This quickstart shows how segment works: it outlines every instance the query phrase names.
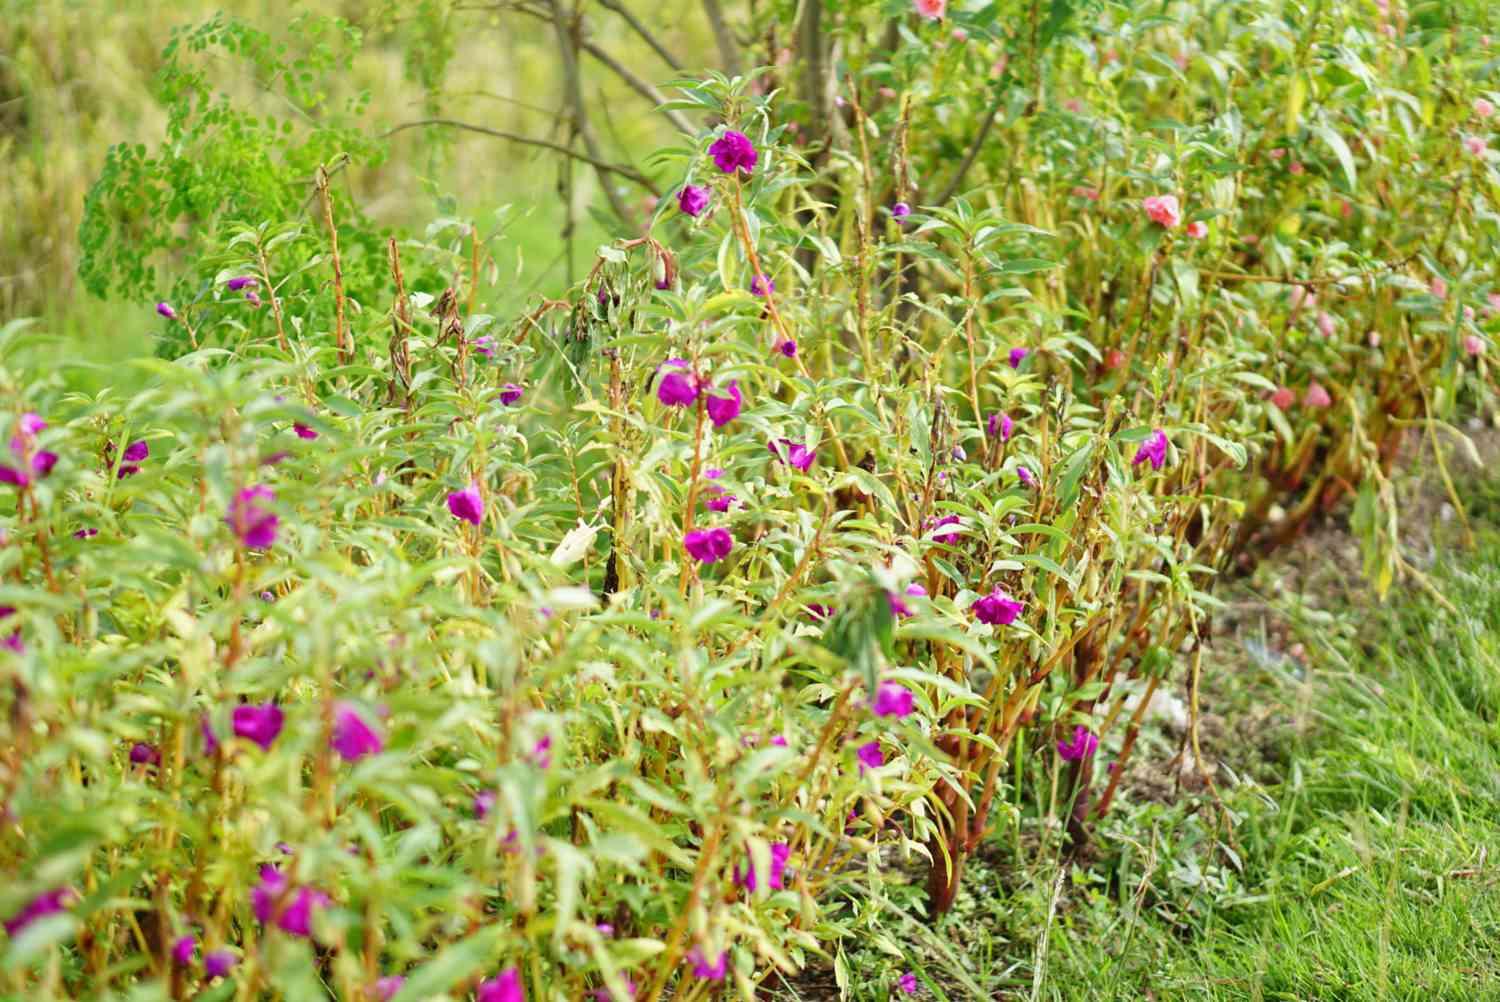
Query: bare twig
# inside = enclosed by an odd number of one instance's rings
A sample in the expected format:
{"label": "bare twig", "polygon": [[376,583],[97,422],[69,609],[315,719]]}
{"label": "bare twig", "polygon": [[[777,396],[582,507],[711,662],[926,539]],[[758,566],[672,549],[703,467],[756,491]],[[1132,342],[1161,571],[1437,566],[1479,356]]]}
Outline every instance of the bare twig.
{"label": "bare twig", "polygon": [[737,44],[726,22],[718,0],[703,0],[704,9],[719,49],[724,71],[731,76],[739,76],[742,72]]}
{"label": "bare twig", "polygon": [[630,10],[617,0],[599,0],[602,6],[619,14],[631,27],[673,70],[681,72],[683,68],[681,64],[649,30],[640,22]]}
{"label": "bare twig", "polygon": [[408,129],[433,126],[453,128],[491,136],[520,144],[544,148],[587,163],[602,173],[613,173],[632,181],[656,195],[661,193],[651,180],[630,166],[611,163],[592,155],[578,152],[558,143],[479,125],[446,118],[426,118],[398,125],[382,135],[383,138]]}
{"label": "bare twig", "polygon": [[977,157],[992,128],[1003,99],[1002,94],[998,91],[984,119],[983,123],[971,142],[969,147],[955,174],[934,204],[942,206],[956,194]]}
{"label": "bare twig", "polygon": [[615,73],[633,89],[648,101],[678,129],[685,133],[691,134],[696,131],[692,124],[679,112],[674,109],[660,107],[668,102],[668,98],[649,82],[638,76],[596,44],[586,39],[580,39],[579,45]]}
{"label": "bare twig", "polygon": [[[590,126],[587,109],[582,96],[577,57],[578,39],[578,25],[576,16],[570,20],[560,0],[548,0],[557,39],[557,44],[563,67],[565,94],[570,105],[573,123],[593,163],[600,159],[597,141]],[[624,222],[630,218],[627,209],[612,185],[606,171],[596,165],[600,184],[617,218]]]}

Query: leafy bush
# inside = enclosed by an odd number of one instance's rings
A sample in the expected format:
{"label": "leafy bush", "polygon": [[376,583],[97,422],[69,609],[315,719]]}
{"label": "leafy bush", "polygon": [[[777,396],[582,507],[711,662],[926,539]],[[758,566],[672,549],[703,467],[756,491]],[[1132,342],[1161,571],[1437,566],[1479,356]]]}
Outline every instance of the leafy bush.
{"label": "leafy bush", "polygon": [[1401,569],[1387,475],[1409,427],[1434,435],[1459,396],[1485,390],[1495,216],[1481,77],[1488,44],[1451,9],[1380,15],[1343,3],[1302,11],[1262,2],[1049,8],[1000,4],[935,23],[871,4],[839,7],[829,115],[775,92],[782,69],[681,85],[681,105],[719,122],[653,159],[674,180],[646,235],[607,244],[579,287],[508,322],[482,313],[473,231],[451,221],[387,246],[380,280],[366,239],[358,295],[349,287],[331,198],[320,229],[290,214],[247,217],[191,266],[197,298],[159,307],[176,359],[143,361],[157,384],[129,399],[61,394],[56,372],[0,372],[12,412],[0,568],[5,624],[4,856],[23,878],[1,892],[7,978],[26,998],[104,997],[137,980],[155,997],[520,998],[694,998],[725,989],[748,999],[774,971],[793,972],[849,936],[878,936],[890,863],[926,865],[933,913],[951,906],[964,865],[1038,757],[1064,759],[1075,850],[1118,792],[1099,755],[1128,759],[1148,693],[1177,669],[1197,692],[1217,573],[1249,564],[1352,493],[1382,587]]}

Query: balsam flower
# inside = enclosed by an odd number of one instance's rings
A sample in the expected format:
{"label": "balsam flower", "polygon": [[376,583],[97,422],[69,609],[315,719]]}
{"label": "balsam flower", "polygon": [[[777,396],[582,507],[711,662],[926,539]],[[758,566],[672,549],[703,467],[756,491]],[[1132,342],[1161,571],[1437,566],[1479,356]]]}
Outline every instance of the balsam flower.
{"label": "balsam flower", "polygon": [[688,954],[686,958],[692,965],[692,972],[696,977],[706,980],[716,982],[724,980],[727,970],[727,951],[721,952],[715,963],[710,964],[699,947],[694,947]]}
{"label": "balsam flower", "polygon": [[913,713],[914,695],[910,690],[896,682],[882,682],[878,685],[871,709],[875,717],[892,717],[903,718]]}
{"label": "balsam flower", "polygon": [[1017,476],[1021,484],[1029,488],[1035,488],[1036,481],[1034,476],[1027,466],[1017,466]]}
{"label": "balsam flower", "polygon": [[1066,761],[1079,761],[1091,757],[1097,749],[1099,742],[1097,736],[1090,732],[1088,728],[1081,724],[1076,726],[1071,741],[1058,740],[1057,745],[1060,756]]}
{"label": "balsam flower", "polygon": [[1206,222],[1201,220],[1197,220],[1190,223],[1186,226],[1184,231],[1187,236],[1193,239],[1204,239],[1208,234],[1208,228]]}
{"label": "balsam flower", "polygon": [[696,400],[699,392],[699,382],[695,375],[687,371],[689,364],[685,359],[668,359],[662,366],[668,370],[659,379],[657,385],[657,397],[662,404],[668,406],[689,406]]}
{"label": "balsam flower", "polygon": [[226,976],[237,963],[237,957],[232,951],[225,949],[208,952],[204,957],[204,969],[206,979],[210,980]]}
{"label": "balsam flower", "polygon": [[[947,545],[956,545],[961,539],[961,531],[936,533],[932,536],[935,542]],[[948,525],[961,525],[961,518],[957,515],[947,515],[930,522],[930,528],[936,529]]]}
{"label": "balsam flower", "polygon": [[758,154],[749,138],[739,131],[728,130],[708,148],[708,152],[713,158],[717,167],[725,174],[733,174],[737,172],[751,173],[757,164]]}
{"label": "balsam flower", "polygon": [[897,983],[897,987],[903,994],[912,995],[916,994],[918,987],[918,982],[914,972],[907,972],[899,977]]}
{"label": "balsam flower", "polygon": [[1482,157],[1487,151],[1487,144],[1484,138],[1476,135],[1471,135],[1464,138],[1463,143],[1467,151],[1472,155],[1478,157]]}
{"label": "balsam flower", "polygon": [[404,976],[393,975],[383,977],[377,980],[374,986],[375,994],[380,1002],[388,1002],[396,996],[404,985],[406,980]]}
{"label": "balsam flower", "polygon": [[515,966],[504,969],[497,977],[480,983],[476,996],[476,1002],[525,1002],[525,993],[519,970]]}
{"label": "balsam flower", "polygon": [[1487,99],[1481,97],[1474,100],[1473,105],[1473,109],[1476,115],[1481,118],[1488,118],[1494,113],[1494,105]]}
{"label": "balsam flower", "polygon": [[258,282],[257,278],[250,276],[239,276],[228,280],[225,285],[228,290],[237,292],[255,286]]}
{"label": "balsam flower", "polygon": [[1155,429],[1150,436],[1141,443],[1132,460],[1132,465],[1137,466],[1144,462],[1149,461],[1154,470],[1160,470],[1165,461],[1168,447],[1168,440],[1163,430]]}
{"label": "balsam flower", "polygon": [[265,550],[275,543],[279,521],[278,516],[267,507],[275,499],[274,491],[263,485],[256,485],[240,490],[231,501],[225,521],[242,544],[247,547]]}
{"label": "balsam flower", "polygon": [[334,710],[334,722],[329,744],[347,761],[356,761],[369,755],[381,753],[384,747],[383,739],[349,703],[338,703]]}
{"label": "balsam flower", "polygon": [[161,758],[159,750],[150,744],[138,742],[131,747],[129,758],[132,764],[141,765],[160,765]]}
{"label": "balsam flower", "polygon": [[1332,402],[1330,395],[1324,387],[1314,379],[1309,385],[1303,396],[1303,405],[1310,407],[1316,407],[1320,408],[1330,406]]}
{"label": "balsam flower", "polygon": [[678,202],[679,208],[683,213],[692,217],[698,217],[707,206],[709,201],[709,188],[690,185],[685,185],[678,194]]}
{"label": "balsam flower", "polygon": [[1147,196],[1142,202],[1142,206],[1150,220],[1168,229],[1175,229],[1181,222],[1181,213],[1178,201],[1175,195]]}
{"label": "balsam flower", "polygon": [[477,484],[472,482],[468,487],[460,491],[448,493],[446,501],[448,509],[454,517],[476,526],[481,524],[484,512],[484,503]]}
{"label": "balsam flower", "polygon": [[13,940],[28,926],[39,919],[63,912],[74,896],[74,891],[65,887],[45,892],[32,899],[20,911],[2,922],[9,937]]}
{"label": "balsam flower", "polygon": [[1484,350],[1484,342],[1479,336],[1471,334],[1465,336],[1463,340],[1463,346],[1466,353],[1472,357],[1476,357],[1482,354]]}
{"label": "balsam flower", "polygon": [[163,302],[159,302],[155,307],[157,314],[168,320],[173,320],[177,319],[177,314],[170,304]]}
{"label": "balsam flower", "polygon": [[[768,886],[772,889],[781,889],[784,885],[784,875],[791,849],[790,843],[778,843],[770,846],[770,854],[768,878]],[[752,892],[758,890],[758,879],[752,858],[743,871],[737,866],[734,872],[734,883]]]}
{"label": "balsam flower", "polygon": [[501,388],[499,398],[503,406],[513,406],[521,400],[525,392],[522,387],[513,383],[506,383]]}
{"label": "balsam flower", "polygon": [[856,751],[856,757],[859,763],[860,771],[863,772],[867,769],[873,769],[881,767],[884,763],[884,758],[878,739],[860,746]]}
{"label": "balsam flower", "polygon": [[293,427],[294,432],[300,439],[307,440],[314,440],[319,437],[319,433],[310,427],[300,422],[294,422]]}
{"label": "balsam flower", "polygon": [[903,224],[911,211],[910,206],[904,202],[898,202],[891,208],[891,217],[899,224]]}
{"label": "balsam flower", "polygon": [[914,0],[914,4],[917,14],[929,20],[940,20],[945,16],[947,0]]}
{"label": "balsam flower", "polygon": [[691,557],[705,564],[712,564],[726,557],[732,551],[734,540],[729,531],[721,527],[704,530],[694,530],[685,534],[682,544]]}
{"label": "balsam flower", "polygon": [[775,292],[775,285],[774,280],[762,275],[756,275],[752,280],[750,288],[751,293],[762,298],[768,298],[770,294]]}
{"label": "balsam flower", "polygon": [[893,614],[899,618],[904,618],[913,615],[913,610],[905,599],[923,597],[927,595],[926,588],[916,582],[907,586],[902,596],[894,593],[887,593],[888,602]]}
{"label": "balsam flower", "polygon": [[284,714],[281,708],[274,703],[259,704],[243,704],[235,707],[232,713],[232,730],[235,735],[255,743],[263,750],[268,750],[282,731],[284,720]]}
{"label": "balsam flower", "polygon": [[768,449],[776,459],[801,471],[806,472],[813,463],[815,456],[815,450],[810,450],[803,445],[788,439],[783,438],[773,442],[768,443]]}
{"label": "balsam flower", "polygon": [[171,949],[171,955],[174,962],[179,966],[189,966],[192,962],[197,942],[195,937],[191,934],[182,936],[175,940]]}
{"label": "balsam flower", "polygon": [[773,350],[778,352],[788,358],[793,358],[797,356],[798,346],[796,340],[789,338],[780,338],[773,347]]}
{"label": "balsam flower", "polygon": [[722,427],[732,421],[740,415],[742,407],[742,396],[737,384],[737,380],[730,380],[727,386],[727,395],[711,394],[706,397],[706,409],[709,417],[716,428]]}
{"label": "balsam flower", "polygon": [[984,624],[1005,626],[1013,623],[1024,608],[1024,603],[1012,599],[997,586],[990,594],[981,597],[970,606],[979,621]]}
{"label": "balsam flower", "polygon": [[1022,362],[1029,353],[1029,349],[1024,347],[1015,347],[1010,349],[1008,357],[1011,368],[1018,369]]}
{"label": "balsam flower", "polygon": [[305,887],[293,889],[287,877],[271,864],[265,864],[260,869],[260,882],[252,891],[251,900],[253,913],[262,924],[274,923],[284,931],[295,936],[306,937],[311,936],[311,923],[314,910],[329,905],[329,898],[320,891]]}

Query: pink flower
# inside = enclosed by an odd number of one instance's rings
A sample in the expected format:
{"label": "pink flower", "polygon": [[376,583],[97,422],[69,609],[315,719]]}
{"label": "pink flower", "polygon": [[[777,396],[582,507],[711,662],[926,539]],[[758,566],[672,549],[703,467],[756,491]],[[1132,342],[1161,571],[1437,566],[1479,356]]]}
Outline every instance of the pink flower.
{"label": "pink flower", "polygon": [[686,960],[692,964],[692,972],[696,977],[706,980],[716,982],[723,980],[727,972],[727,951],[720,952],[715,964],[709,964],[700,947],[695,946],[687,955]]}
{"label": "pink flower", "polygon": [[683,541],[684,547],[692,557],[704,564],[712,564],[726,557],[733,548],[733,537],[727,529],[720,527],[706,530],[694,530],[685,534]]}
{"label": "pink flower", "polygon": [[1093,755],[1098,748],[1098,738],[1083,725],[1077,725],[1070,741],[1059,740],[1057,745],[1061,758],[1066,761],[1080,761]]}
{"label": "pink flower", "polygon": [[318,432],[306,425],[299,422],[294,422],[293,428],[296,435],[300,438],[306,440],[316,440],[319,436]]}
{"label": "pink flower", "polygon": [[143,440],[138,440],[129,444],[123,452],[123,459],[128,462],[134,463],[138,463],[149,457],[149,445]]}
{"label": "pink flower", "polygon": [[755,168],[758,158],[758,154],[748,137],[737,131],[729,130],[709,147],[708,151],[721,171],[726,174],[733,174],[738,171],[748,174]]}
{"label": "pink flower", "polygon": [[775,290],[775,285],[774,280],[762,275],[756,275],[752,280],[750,288],[751,293],[764,298],[768,298]]}
{"label": "pink flower", "polygon": [[1474,100],[1473,105],[1473,109],[1476,115],[1481,118],[1488,118],[1494,113],[1494,105],[1487,99],[1481,97]]}
{"label": "pink flower", "polygon": [[899,718],[904,718],[913,712],[914,696],[910,690],[896,682],[881,682],[877,688],[872,708],[873,714],[877,717],[893,716]]}
{"label": "pink flower", "polygon": [[1009,350],[1008,358],[1010,366],[1014,369],[1018,369],[1020,365],[1029,353],[1029,349],[1024,347],[1015,347]]}
{"label": "pink flower", "polygon": [[[778,843],[770,846],[768,885],[770,889],[781,889],[784,885],[784,875],[791,849],[788,843]],[[736,866],[734,873],[734,883],[754,893],[758,888],[758,880],[755,870],[753,858],[743,870]]]}
{"label": "pink flower", "polygon": [[914,4],[917,14],[929,20],[941,20],[945,15],[947,0],[914,0]]}
{"label": "pink flower", "polygon": [[1448,287],[1446,282],[1441,276],[1435,276],[1431,279],[1429,288],[1431,295],[1440,300],[1445,300],[1448,293]]}
{"label": "pink flower", "polygon": [[1279,387],[1270,398],[1272,404],[1282,410],[1288,410],[1295,402],[1295,394],[1289,387]]}
{"label": "pink flower", "polygon": [[678,194],[678,202],[680,210],[691,217],[698,217],[709,203],[709,188],[690,185],[685,185]]}
{"label": "pink flower", "polygon": [[505,383],[501,388],[499,398],[503,406],[513,406],[521,400],[525,392],[522,387],[513,383]]}
{"label": "pink flower", "polygon": [[493,359],[495,352],[493,339],[490,335],[486,334],[472,339],[469,346],[479,355],[487,359]]}
{"label": "pink flower", "polygon": [[1305,406],[1322,408],[1331,405],[1332,401],[1330,396],[1326,389],[1315,380],[1311,380],[1302,401]]}
{"label": "pink flower", "polygon": [[898,989],[904,994],[911,995],[916,994],[918,987],[918,982],[914,972],[907,972],[899,977],[897,983]]}
{"label": "pink flower", "polygon": [[801,471],[806,472],[813,463],[815,456],[815,450],[810,450],[803,445],[784,438],[768,444],[768,449],[776,459]]}
{"label": "pink flower", "polygon": [[1179,204],[1175,195],[1163,195],[1161,196],[1149,196],[1142,200],[1142,206],[1150,220],[1168,229],[1176,228],[1181,223],[1181,214]]}
{"label": "pink flower", "polygon": [[893,614],[901,619],[913,615],[913,610],[905,600],[906,597],[924,597],[928,594],[924,586],[913,582],[907,586],[905,590],[905,597],[893,593],[887,593],[888,602]]}
{"label": "pink flower", "polygon": [[1017,618],[1024,607],[1023,603],[1012,599],[997,585],[990,594],[981,597],[970,606],[979,621],[984,624],[1005,626],[1013,623]]}
{"label": "pink flower", "polygon": [[264,750],[268,750],[274,742],[283,728],[284,714],[280,707],[272,703],[258,705],[244,704],[235,707],[232,713],[232,728],[235,735],[254,742]]}
{"label": "pink flower", "polygon": [[349,703],[338,703],[334,710],[334,721],[330,744],[346,761],[356,761],[363,757],[383,751],[384,743],[379,734],[367,724],[361,716]]}
{"label": "pink flower", "polygon": [[1484,343],[1481,338],[1476,335],[1470,334],[1463,339],[1463,345],[1467,354],[1475,358],[1484,352]]}
{"label": "pink flower", "polygon": [[249,276],[242,276],[229,279],[226,283],[226,289],[237,292],[255,286],[258,281],[255,277]]}
{"label": "pink flower", "polygon": [[1471,135],[1464,138],[1463,143],[1467,151],[1472,155],[1477,157],[1481,157],[1487,152],[1487,144],[1483,137]]}
{"label": "pink flower", "polygon": [[196,938],[190,934],[179,937],[172,945],[171,954],[173,961],[179,966],[187,966],[191,965],[196,946]]}
{"label": "pink flower", "polygon": [[258,921],[265,925],[273,921],[277,926],[290,934],[303,937],[310,936],[312,912],[316,908],[326,907],[329,903],[328,897],[320,891],[304,887],[293,891],[287,878],[272,865],[266,864],[260,868],[260,883],[252,892],[252,909]]}
{"label": "pink flower", "polygon": [[374,990],[379,1002],[388,1002],[396,996],[404,985],[406,979],[398,975],[381,977],[375,983]]}
{"label": "pink flower", "polygon": [[1487,314],[1492,315],[1500,312],[1500,292],[1492,292],[1487,295]]}
{"label": "pink flower", "polygon": [[699,392],[699,384],[696,375],[692,374],[687,359],[672,358],[663,363],[661,368],[668,370],[660,379],[657,386],[657,397],[662,404],[668,406],[688,406],[696,400]]}
{"label": "pink flower", "polygon": [[226,522],[244,546],[259,549],[269,548],[275,542],[279,519],[266,505],[274,501],[274,492],[266,486],[256,485],[241,490],[234,497],[229,506]]}
{"label": "pink flower", "polygon": [[177,315],[173,308],[167,302],[159,302],[156,306],[156,312],[161,316],[169,320],[173,320],[177,319]]}
{"label": "pink flower", "polygon": [[[955,545],[961,540],[961,531],[943,533],[936,533],[932,536],[935,542],[947,545]],[[947,515],[929,523],[929,528],[940,528],[947,525],[961,525],[961,518],[957,515]]]}
{"label": "pink flower", "polygon": [[1101,193],[1098,188],[1087,186],[1074,186],[1071,190],[1071,194],[1075,197],[1079,197],[1092,202],[1096,202],[1101,198]]}
{"label": "pink flower", "polygon": [[1168,440],[1163,430],[1157,429],[1147,439],[1142,442],[1132,460],[1132,465],[1137,466],[1145,461],[1150,461],[1153,470],[1160,470],[1165,461],[1168,444]]}
{"label": "pink flower", "polygon": [[1063,102],[1064,109],[1075,114],[1081,114],[1083,110],[1082,102],[1076,98],[1070,98]]}
{"label": "pink flower", "polygon": [[477,819],[483,820],[493,808],[498,798],[497,791],[485,789],[476,794],[473,801],[473,809]]}
{"label": "pink flower", "polygon": [[161,758],[159,750],[150,744],[137,742],[133,745],[130,751],[129,758],[133,764],[142,765],[160,765]]}
{"label": "pink flower", "polygon": [[484,503],[477,482],[472,482],[466,489],[447,494],[447,507],[453,516],[476,526],[480,525],[484,514]]}
{"label": "pink flower", "polygon": [[1188,224],[1184,231],[1188,237],[1195,239],[1202,239],[1206,237],[1208,233],[1207,223],[1199,219]]}
{"label": "pink flower", "polygon": [[727,387],[728,396],[708,395],[706,399],[706,409],[709,417],[716,428],[724,426],[739,416],[742,408],[742,396],[737,384],[737,380],[730,380]]}
{"label": "pink flower", "polygon": [[513,966],[504,970],[495,978],[481,982],[476,995],[476,1002],[525,1002],[525,991],[518,968]]}
{"label": "pink flower", "polygon": [[878,739],[860,746],[856,751],[861,773],[867,769],[880,768],[884,763],[884,757]]}
{"label": "pink flower", "polygon": [[1270,149],[1269,155],[1272,160],[1280,160],[1285,156],[1286,152],[1285,148],[1278,147]]}
{"label": "pink flower", "polygon": [[1334,319],[1326,312],[1321,312],[1317,315],[1316,324],[1320,333],[1325,337],[1333,337],[1336,332],[1336,327]]}
{"label": "pink flower", "polygon": [[14,939],[28,926],[35,921],[44,917],[61,913],[75,895],[70,888],[59,888],[41,894],[31,900],[19,911],[3,922],[4,927],[9,937]]}
{"label": "pink flower", "polygon": [[1292,288],[1290,305],[1292,310],[1296,311],[1303,308],[1312,309],[1316,307],[1317,300],[1316,296],[1308,287],[1298,285]]}
{"label": "pink flower", "polygon": [[206,979],[210,980],[226,976],[237,963],[237,958],[233,952],[221,949],[207,953],[204,957],[204,969]]}
{"label": "pink flower", "polygon": [[1305,166],[1299,161],[1294,160],[1289,164],[1288,169],[1292,175],[1302,175],[1305,171]]}
{"label": "pink flower", "polygon": [[543,770],[550,768],[551,762],[551,750],[552,740],[550,735],[545,735],[532,746],[531,760],[534,765]]}

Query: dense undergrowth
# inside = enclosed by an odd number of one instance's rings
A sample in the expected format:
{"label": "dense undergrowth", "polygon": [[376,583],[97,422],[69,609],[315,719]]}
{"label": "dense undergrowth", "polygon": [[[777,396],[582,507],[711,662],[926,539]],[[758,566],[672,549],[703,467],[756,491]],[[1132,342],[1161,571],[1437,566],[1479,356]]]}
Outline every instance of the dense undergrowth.
{"label": "dense undergrowth", "polygon": [[[887,932],[890,865],[925,867],[924,905],[935,916],[953,907],[969,856],[1014,828],[1019,798],[1046,782],[1068,854],[1086,860],[1096,837],[1126,838],[1111,821],[1151,697],[1173,671],[1188,681],[1192,761],[1214,582],[1292,540],[1320,513],[1351,499],[1370,578],[1382,594],[1403,570],[1390,469],[1406,436],[1453,437],[1443,418],[1489,385],[1484,359],[1494,325],[1490,51],[1479,7],[1243,4],[998,4],[931,17],[863,2],[827,11],[838,60],[679,83],[676,105],[704,125],[649,160],[668,190],[645,233],[607,243],[579,286],[510,318],[484,312],[482,239],[472,223],[444,218],[421,236],[388,235],[369,223],[330,180],[353,151],[259,139],[259,128],[196,76],[162,151],[118,153],[91,200],[92,271],[147,282],[146,251],[184,251],[142,392],[66,393],[56,369],[5,367],[0,567],[4,634],[3,859],[22,879],[1,890],[7,988],[27,998],[640,998],[752,997],[763,981]],[[174,154],[185,134],[207,143],[225,130],[215,171],[256,170],[260,217],[193,200],[221,181]],[[142,186],[164,213],[147,224],[186,243],[131,242]],[[314,179],[296,198],[274,197],[277,164]],[[6,358],[28,339],[18,322],[0,340]]]}

